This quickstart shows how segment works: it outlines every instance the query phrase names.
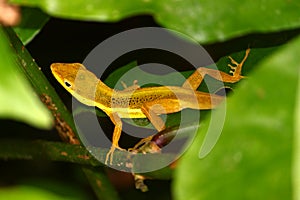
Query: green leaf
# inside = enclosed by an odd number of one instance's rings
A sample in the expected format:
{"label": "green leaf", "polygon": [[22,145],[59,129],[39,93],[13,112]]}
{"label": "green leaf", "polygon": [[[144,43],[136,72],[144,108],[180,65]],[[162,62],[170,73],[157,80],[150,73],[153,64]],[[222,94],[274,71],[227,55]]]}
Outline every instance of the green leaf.
{"label": "green leaf", "polygon": [[64,195],[59,195],[53,192],[42,189],[37,187],[22,185],[19,186],[15,187],[11,187],[3,189],[0,189],[0,199],[4,199],[11,200],[16,199],[29,200],[33,199],[46,200],[72,200],[79,199],[81,198],[67,197]]}
{"label": "green leaf", "polygon": [[[296,101],[295,117],[294,124],[295,129],[294,146],[294,154],[293,158],[294,160],[293,165],[293,169],[292,173],[293,179],[294,198],[295,200],[299,200],[300,198],[300,189],[299,191],[300,185],[300,122],[300,80],[298,80],[298,87]],[[300,76],[300,67],[298,71],[298,72]]]}
{"label": "green leaf", "polygon": [[157,0],[131,0],[133,1],[121,0],[108,1],[106,0],[92,0],[88,1],[78,0],[54,0],[50,1],[46,0],[13,0],[12,2],[22,5],[38,7],[53,16],[73,19],[103,21],[115,21],[130,16],[141,14],[152,14],[158,23],[167,28],[173,29],[193,37],[198,41],[204,43],[218,41],[222,41],[234,37],[252,32],[265,32],[276,31],[286,29],[293,29],[300,26],[300,18],[299,14],[300,4],[296,1],[267,0],[258,2],[256,1],[249,1],[241,2],[237,0],[212,1],[196,0],[184,0],[186,1],[170,0],[161,1]]}
{"label": "green leaf", "polygon": [[22,18],[21,22],[18,26],[14,27],[14,30],[24,45],[28,44],[40,31],[47,21],[48,21],[49,17],[39,9],[35,8],[23,7],[22,10]]}
{"label": "green leaf", "polygon": [[22,121],[39,128],[50,128],[52,125],[52,117],[48,111],[37,97],[24,77],[18,69],[17,63],[15,61],[15,56],[12,51],[5,33],[1,26],[0,29],[0,53],[1,57],[0,64],[0,118],[7,118]]}
{"label": "green leaf", "polygon": [[[173,192],[176,199],[261,199],[292,199],[292,171],[293,153],[294,123],[300,123],[294,119],[297,85],[299,78],[299,69],[300,37],[259,64],[255,68],[251,74],[245,74],[249,77],[244,80],[235,91],[233,96],[227,100],[226,120],[220,138],[210,153],[202,159],[199,158],[200,152],[206,132],[210,125],[208,119],[204,121],[196,139],[187,152],[182,158],[175,173]],[[221,110],[216,110],[216,116],[221,115]],[[252,57],[249,62],[256,57]],[[299,158],[298,153],[295,157]]]}
{"label": "green leaf", "polygon": [[[19,67],[18,69],[22,71],[30,82],[35,91],[42,99],[52,113],[55,118],[55,126],[59,134],[63,141],[73,144],[79,144],[79,141],[75,134],[76,132],[74,121],[71,114],[68,111],[51,85],[35,62],[29,53],[23,45],[12,29],[8,28],[3,28],[7,35],[11,43],[13,50],[13,56],[11,52],[10,53],[12,58],[14,58]],[[91,185],[95,191],[96,195],[100,199],[108,199],[107,197],[113,199],[117,199],[116,195],[111,195],[115,192],[113,188],[109,183],[109,182],[103,179],[108,177],[102,176],[103,172],[99,170],[94,170],[88,169],[84,165],[83,168],[89,180]],[[30,150],[34,151],[35,147],[38,148],[36,145],[33,149],[29,148],[26,148],[25,155],[20,155],[20,151],[24,153],[22,150],[14,152],[14,150],[7,154],[7,157],[12,156],[16,156],[21,159],[28,159],[27,153],[31,154]],[[46,152],[53,152],[51,159],[55,160],[54,156],[60,160],[59,156],[55,156],[55,152],[51,150],[47,149]],[[108,149],[102,149],[98,151],[100,151],[104,157]],[[78,152],[70,150],[73,154],[72,155],[76,157]],[[8,150],[16,144],[14,141],[13,145],[8,145]],[[105,182],[106,186],[102,186],[100,183]],[[32,155],[28,158],[33,158],[36,156]],[[29,147],[26,143],[23,147]],[[27,94],[34,94],[31,91]],[[50,146],[56,148],[55,146],[50,144]],[[71,158],[70,162],[75,161]],[[66,155],[64,153],[60,155]],[[65,161],[65,159],[61,159]],[[44,156],[41,157],[45,158]]]}

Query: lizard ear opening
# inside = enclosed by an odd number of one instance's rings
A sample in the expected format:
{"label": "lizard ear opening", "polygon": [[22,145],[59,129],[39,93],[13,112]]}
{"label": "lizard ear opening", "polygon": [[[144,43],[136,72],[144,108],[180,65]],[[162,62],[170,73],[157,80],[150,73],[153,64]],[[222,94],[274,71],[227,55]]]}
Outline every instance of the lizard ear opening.
{"label": "lizard ear opening", "polygon": [[66,80],[64,80],[64,83],[66,87],[70,88],[72,85],[71,83]]}
{"label": "lizard ear opening", "polygon": [[75,63],[75,65],[79,66],[80,69],[86,69],[86,68],[83,64],[79,63]]}

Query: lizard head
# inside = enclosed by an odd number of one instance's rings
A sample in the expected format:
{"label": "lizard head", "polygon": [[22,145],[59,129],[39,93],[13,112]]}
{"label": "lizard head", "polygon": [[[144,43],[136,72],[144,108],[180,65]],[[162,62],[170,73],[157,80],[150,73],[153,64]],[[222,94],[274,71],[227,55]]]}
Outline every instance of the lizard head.
{"label": "lizard head", "polygon": [[52,72],[54,76],[61,85],[70,93],[77,99],[81,102],[87,105],[94,105],[95,93],[97,86],[100,80],[91,72],[86,69],[83,64],[77,63],[53,63],[50,67]]}

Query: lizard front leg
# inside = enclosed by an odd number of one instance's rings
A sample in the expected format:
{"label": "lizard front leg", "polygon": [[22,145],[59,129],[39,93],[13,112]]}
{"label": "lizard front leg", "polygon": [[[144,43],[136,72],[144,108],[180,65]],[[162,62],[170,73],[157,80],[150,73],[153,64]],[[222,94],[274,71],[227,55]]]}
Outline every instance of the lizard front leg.
{"label": "lizard front leg", "polygon": [[122,150],[124,149],[120,148],[118,143],[121,135],[122,129],[122,122],[120,118],[117,113],[112,113],[108,115],[115,126],[112,139],[112,145],[109,151],[106,156],[105,163],[106,164],[108,163],[108,159],[110,161],[110,165],[112,165],[113,158],[113,154],[116,148]]}

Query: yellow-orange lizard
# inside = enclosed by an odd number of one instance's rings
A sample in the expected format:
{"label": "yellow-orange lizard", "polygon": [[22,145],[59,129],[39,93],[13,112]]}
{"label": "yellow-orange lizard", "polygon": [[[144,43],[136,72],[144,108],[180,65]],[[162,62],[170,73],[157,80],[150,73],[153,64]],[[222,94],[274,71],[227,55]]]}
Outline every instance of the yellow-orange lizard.
{"label": "yellow-orange lizard", "polygon": [[[242,67],[251,49],[247,49],[243,60],[239,63],[230,57],[231,63],[235,66],[229,65],[232,70],[232,75],[216,70],[202,67],[198,68],[183,84],[181,87],[173,86],[164,86],[140,88],[139,87],[129,88],[119,91],[112,89],[106,85],[91,72],[86,69],[81,63],[52,63],[51,68],[53,74],[59,83],[79,101],[89,106],[96,106],[107,114],[115,126],[112,139],[112,145],[106,157],[105,164],[110,158],[110,164],[112,164],[113,157],[113,153],[116,148],[121,149],[118,144],[121,135],[122,127],[122,123],[121,118],[148,118],[155,128],[159,131],[165,129],[164,121],[160,118],[159,114],[167,114],[180,111],[185,108],[198,109],[212,109],[222,101],[224,97],[214,94],[196,91],[206,74],[220,81],[233,83],[238,81],[244,77],[241,74]],[[151,140],[150,137],[141,141]],[[198,101],[191,101],[194,97]]]}

